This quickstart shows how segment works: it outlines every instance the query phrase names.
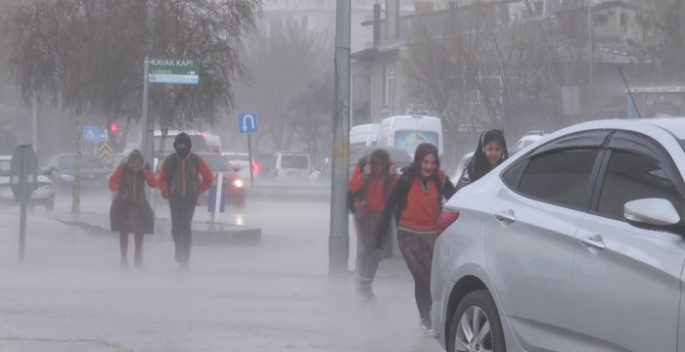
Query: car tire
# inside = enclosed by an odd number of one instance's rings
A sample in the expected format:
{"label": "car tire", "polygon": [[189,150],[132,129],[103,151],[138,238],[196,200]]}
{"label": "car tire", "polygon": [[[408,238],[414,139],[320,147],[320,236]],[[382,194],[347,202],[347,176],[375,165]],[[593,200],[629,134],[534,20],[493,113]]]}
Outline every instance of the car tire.
{"label": "car tire", "polygon": [[[446,349],[448,352],[459,351],[491,350],[495,352],[506,352],[506,348],[503,330],[500,317],[495,303],[490,293],[486,290],[478,290],[467,294],[460,303],[454,313],[451,321],[446,339]],[[466,337],[468,331],[473,333],[474,319],[479,327],[478,331],[483,331],[486,323],[488,324],[490,332],[484,334],[481,339],[475,337],[470,340]],[[463,319],[471,325],[465,328],[461,326]],[[457,340],[461,340],[460,349],[456,349]],[[464,345],[473,347],[472,348],[464,347]]]}

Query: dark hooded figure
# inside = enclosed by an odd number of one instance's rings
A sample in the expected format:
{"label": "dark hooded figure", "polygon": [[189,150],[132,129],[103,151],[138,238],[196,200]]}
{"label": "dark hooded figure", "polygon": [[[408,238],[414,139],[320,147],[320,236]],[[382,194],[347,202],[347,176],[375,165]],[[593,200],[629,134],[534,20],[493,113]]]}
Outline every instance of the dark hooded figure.
{"label": "dark hooded figure", "polygon": [[477,147],[472,158],[467,166],[464,170],[462,175],[457,185],[458,190],[476,181],[484,176],[507,159],[509,157],[505,139],[502,131],[495,129],[488,129],[482,133]]}
{"label": "dark hooded figure", "polygon": [[454,187],[444,172],[440,170],[440,162],[437,148],[431,144],[424,143],[418,146],[415,153],[414,163],[402,170],[402,174],[392,192],[383,212],[383,219],[378,233],[380,237],[387,232],[393,213],[398,224],[398,242],[402,253],[415,282],[415,295],[417,307],[421,318],[421,329],[428,334],[432,333],[431,312],[432,301],[430,289],[430,281],[432,260],[438,220],[442,208],[443,200],[449,199],[455,192]]}
{"label": "dark hooded figure", "polygon": [[190,137],[185,133],[179,133],[176,138],[173,145],[177,153],[168,156],[163,162],[158,181],[159,188],[164,198],[168,198],[172,225],[172,235],[175,245],[175,259],[181,268],[188,268],[192,238],[191,227],[192,221],[197,203],[198,196],[208,190],[213,184],[213,175],[207,164],[197,155],[191,152],[192,145]]}

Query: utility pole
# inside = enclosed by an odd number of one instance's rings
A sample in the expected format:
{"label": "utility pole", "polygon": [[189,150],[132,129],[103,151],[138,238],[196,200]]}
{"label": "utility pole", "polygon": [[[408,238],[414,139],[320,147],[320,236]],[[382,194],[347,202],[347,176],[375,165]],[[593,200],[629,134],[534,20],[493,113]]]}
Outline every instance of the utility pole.
{"label": "utility pole", "polygon": [[[588,32],[588,51],[589,73],[589,86],[590,98],[588,99],[591,103],[594,98],[594,55],[593,51],[594,47],[593,40],[593,31],[592,4],[593,0],[588,0],[587,12]],[[591,119],[594,119],[594,104],[590,104],[590,115]]]}
{"label": "utility pole", "polygon": [[350,113],[349,109],[350,97],[350,58],[351,36],[351,0],[337,0],[336,13],[335,56],[334,64],[335,96],[333,122],[333,141],[330,226],[329,245],[329,273],[338,273],[347,272],[349,256],[349,218],[346,204],[349,167],[349,143]]}
{"label": "utility pole", "polygon": [[148,34],[148,43],[144,60],[144,75],[142,113],[142,122],[141,126],[142,130],[142,150],[145,160],[152,163],[154,159],[154,149],[153,145],[155,124],[153,118],[149,118],[148,113],[148,102],[149,80],[149,53],[151,50],[153,41],[154,23],[155,0],[147,0],[147,12]]}

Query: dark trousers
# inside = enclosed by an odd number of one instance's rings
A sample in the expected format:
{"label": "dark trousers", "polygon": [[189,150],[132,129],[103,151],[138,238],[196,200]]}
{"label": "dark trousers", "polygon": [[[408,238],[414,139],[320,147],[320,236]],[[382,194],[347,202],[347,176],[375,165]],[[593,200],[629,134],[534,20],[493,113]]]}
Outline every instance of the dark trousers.
{"label": "dark trousers", "polygon": [[191,226],[196,206],[196,201],[192,199],[169,198],[170,211],[172,227],[172,235],[175,245],[175,258],[177,263],[182,264],[187,264],[189,260],[190,256],[192,240],[192,235]]}
{"label": "dark trousers", "polygon": [[378,251],[364,246],[360,255],[359,265],[358,270],[358,274],[360,279],[365,279],[373,281],[377,272],[380,262]]}
{"label": "dark trousers", "polygon": [[431,313],[432,299],[429,284],[425,283],[425,281],[418,279],[414,276],[415,284],[415,297],[417,306],[421,319],[430,323],[431,319]]}

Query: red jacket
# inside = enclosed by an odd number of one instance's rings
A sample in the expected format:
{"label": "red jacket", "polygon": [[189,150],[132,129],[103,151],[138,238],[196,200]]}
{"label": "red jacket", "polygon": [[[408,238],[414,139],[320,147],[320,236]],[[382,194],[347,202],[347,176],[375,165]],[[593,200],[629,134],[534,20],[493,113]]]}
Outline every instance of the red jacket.
{"label": "red jacket", "polygon": [[368,176],[364,175],[361,165],[357,165],[348,185],[348,190],[353,193],[359,192],[366,183],[366,196],[364,200],[364,210],[368,212],[379,212],[383,210],[390,195],[390,191],[395,185],[397,181],[397,177],[394,177],[391,181],[390,187],[386,190],[385,181],[383,178],[377,178],[372,175]]}

